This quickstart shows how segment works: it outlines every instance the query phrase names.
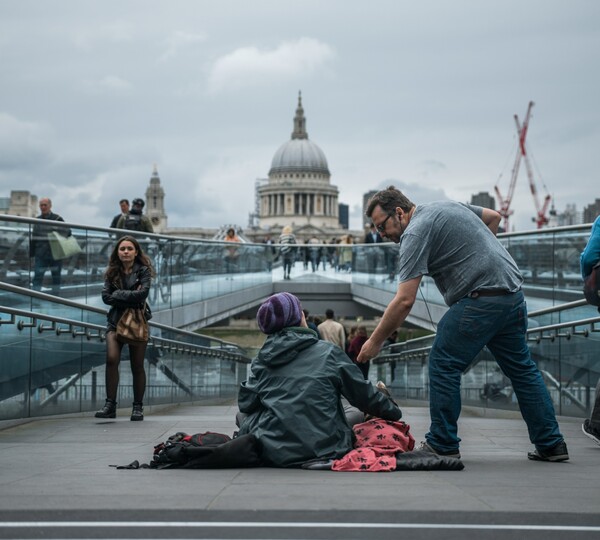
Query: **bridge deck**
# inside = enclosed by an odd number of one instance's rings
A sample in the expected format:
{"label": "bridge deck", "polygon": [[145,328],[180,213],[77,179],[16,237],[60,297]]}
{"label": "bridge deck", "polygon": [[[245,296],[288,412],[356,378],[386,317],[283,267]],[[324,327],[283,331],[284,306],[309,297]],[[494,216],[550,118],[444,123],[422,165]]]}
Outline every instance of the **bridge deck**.
{"label": "bridge deck", "polygon": [[[268,522],[337,523],[336,527],[348,527],[347,523],[359,523],[352,534],[346,528],[305,533],[313,538],[398,537],[398,529],[357,534],[364,524],[444,524],[504,524],[558,527],[564,539],[567,526],[595,526],[588,534],[600,534],[600,491],[598,471],[600,448],[582,435],[579,421],[568,418],[559,419],[569,447],[571,461],[557,464],[530,462],[525,458],[530,446],[523,421],[515,416],[484,418],[465,410],[460,423],[464,472],[344,473],[272,469],[218,470],[116,470],[111,464],[125,465],[137,458],[141,463],[150,461],[153,446],[177,431],[193,432],[206,431],[233,433],[235,406],[230,404],[176,406],[171,408],[148,410],[144,423],[130,423],[125,408],[114,422],[92,419],[91,414],[37,419],[21,424],[4,423],[0,432],[0,538],[52,537],[59,532],[41,521],[123,521],[152,522],[155,529],[142,531],[140,538],[165,537],[158,524],[167,522]],[[403,414],[418,442],[428,427],[428,409],[406,406]],[[228,527],[230,537],[292,538],[291,530],[251,529],[235,535],[228,523],[210,531],[213,538],[225,533],[220,527]],[[32,524],[26,536],[12,536],[16,532],[4,524],[21,520]],[[444,538],[484,538],[481,531],[450,530]],[[84,537],[91,532],[74,529],[60,530],[60,537]],[[129,529],[119,533],[121,538],[134,533]]]}

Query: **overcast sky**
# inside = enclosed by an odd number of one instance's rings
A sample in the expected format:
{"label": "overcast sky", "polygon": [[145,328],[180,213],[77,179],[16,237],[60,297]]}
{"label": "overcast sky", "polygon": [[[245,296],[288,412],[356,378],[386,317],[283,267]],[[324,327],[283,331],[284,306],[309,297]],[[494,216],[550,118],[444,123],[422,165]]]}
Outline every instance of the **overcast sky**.
{"label": "overcast sky", "polygon": [[[55,210],[70,222],[106,226],[118,211],[118,199],[144,196],[155,162],[166,194],[166,209],[171,227],[218,226],[229,222],[245,226],[254,207],[254,180],[267,177],[274,152],[290,138],[298,93],[301,89],[309,136],[324,152],[341,201],[351,206],[351,227],[359,228],[363,192],[393,183],[417,203],[444,198],[468,201],[473,193],[493,190],[496,183],[507,193],[516,146],[515,113],[523,120],[529,100],[535,101],[528,137],[540,199],[549,191],[559,211],[572,202],[580,209],[600,196],[600,2],[593,0],[456,0],[450,1],[254,0],[248,1],[0,0],[0,196],[9,196],[12,189],[26,189],[39,196],[51,196]],[[523,166],[513,198],[516,229],[533,229],[534,203]]]}

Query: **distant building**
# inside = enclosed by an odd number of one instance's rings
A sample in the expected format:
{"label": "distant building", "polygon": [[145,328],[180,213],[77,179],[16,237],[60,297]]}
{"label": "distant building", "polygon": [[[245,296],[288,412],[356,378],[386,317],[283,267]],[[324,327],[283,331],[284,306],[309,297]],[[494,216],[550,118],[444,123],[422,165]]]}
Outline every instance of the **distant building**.
{"label": "distant building", "polygon": [[556,212],[556,226],[564,226],[577,225],[583,223],[582,211],[577,211],[576,204],[567,204],[564,211],[560,212],[561,211]]}
{"label": "distant building", "polygon": [[594,222],[596,218],[600,215],[600,199],[596,199],[595,202],[587,206],[583,211],[583,223],[590,223]]}
{"label": "distant building", "polygon": [[[260,243],[268,233],[276,241],[284,226],[290,225],[299,242],[304,242],[313,236],[322,239],[340,238],[349,233],[359,237],[364,231],[349,231],[349,205],[338,202],[339,189],[330,183],[330,172],[325,154],[308,136],[301,96],[299,93],[291,138],[275,152],[267,178],[257,178],[254,183],[255,201],[253,211],[249,213],[248,229],[236,225],[229,225],[218,228],[183,227],[178,228],[166,227],[166,216],[164,206],[164,193],[155,169],[146,193],[147,203],[146,213],[153,221],[156,233],[187,237],[221,239],[227,227],[232,226],[241,239]],[[157,226],[157,222],[163,226],[160,230]]]}
{"label": "distant building", "polygon": [[343,203],[339,203],[338,207],[339,221],[339,225],[344,229],[349,229],[349,205]]}
{"label": "distant building", "polygon": [[470,204],[481,207],[490,209],[495,210],[495,198],[487,192],[481,192],[472,195],[471,198]]}
{"label": "distant building", "polygon": [[330,172],[325,154],[315,143],[309,140],[301,97],[299,94],[291,139],[282,145],[274,154],[268,176],[268,184],[258,186],[259,208],[259,227],[277,234],[287,225],[292,226],[296,235],[308,238],[314,234],[322,238],[338,233],[340,228],[338,210],[338,188],[330,183]]}
{"label": "distant building", "polygon": [[149,217],[153,225],[154,232],[161,235],[167,228],[167,216],[165,212],[164,201],[165,194],[161,184],[156,165],[154,165],[153,173],[146,191],[146,205],[144,210],[145,214]]}
{"label": "distant building", "polygon": [[368,223],[368,219],[366,216],[366,212],[369,200],[379,191],[376,190],[371,190],[363,194],[363,200],[361,221],[365,226],[367,229],[370,225],[370,223]]}
{"label": "distant building", "polygon": [[0,197],[0,214],[7,215],[11,215],[23,217],[36,217],[38,214],[38,198],[36,195],[32,195],[29,191],[19,190],[12,190],[9,197]]}

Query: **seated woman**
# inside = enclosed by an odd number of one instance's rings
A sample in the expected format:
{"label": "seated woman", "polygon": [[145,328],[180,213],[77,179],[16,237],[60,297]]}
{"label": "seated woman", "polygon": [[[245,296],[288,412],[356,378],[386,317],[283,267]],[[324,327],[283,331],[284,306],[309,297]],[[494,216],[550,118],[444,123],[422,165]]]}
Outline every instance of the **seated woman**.
{"label": "seated woman", "polygon": [[259,327],[268,337],[251,365],[251,376],[241,386],[238,397],[238,403],[241,414],[239,435],[251,433],[260,441],[263,465],[278,467],[298,467],[310,460],[327,460],[340,458],[353,449],[353,432],[346,419],[342,402],[342,395],[351,404],[367,414],[390,420],[399,420],[402,414],[397,405],[365,379],[360,370],[338,346],[318,339],[314,331],[308,328],[299,299],[292,294],[284,292],[271,296],[258,308],[257,319]]}

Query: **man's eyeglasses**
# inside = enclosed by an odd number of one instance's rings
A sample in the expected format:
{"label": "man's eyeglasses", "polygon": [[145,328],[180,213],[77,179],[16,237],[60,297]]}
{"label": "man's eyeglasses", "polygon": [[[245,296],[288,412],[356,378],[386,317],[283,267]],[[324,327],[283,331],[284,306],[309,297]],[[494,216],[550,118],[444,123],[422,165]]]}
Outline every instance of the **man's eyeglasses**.
{"label": "man's eyeglasses", "polygon": [[385,227],[386,223],[393,214],[388,214],[386,218],[378,225],[375,226],[375,227],[379,233],[384,234],[385,232]]}

